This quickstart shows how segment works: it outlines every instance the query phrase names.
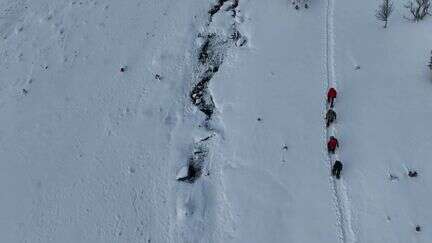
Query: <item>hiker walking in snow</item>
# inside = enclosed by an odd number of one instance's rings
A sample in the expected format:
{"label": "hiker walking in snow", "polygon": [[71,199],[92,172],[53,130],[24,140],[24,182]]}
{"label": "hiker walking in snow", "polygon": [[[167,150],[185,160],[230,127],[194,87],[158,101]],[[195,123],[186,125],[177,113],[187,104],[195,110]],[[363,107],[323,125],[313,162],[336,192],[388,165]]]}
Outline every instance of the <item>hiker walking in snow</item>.
{"label": "hiker walking in snow", "polygon": [[327,94],[327,101],[329,105],[330,103],[330,107],[333,108],[334,106],[334,101],[337,96],[337,92],[335,88],[331,87],[333,88],[330,88]]}
{"label": "hiker walking in snow", "polygon": [[337,116],[335,111],[333,109],[329,109],[326,114],[325,121],[326,119],[326,127],[329,127],[332,123],[336,121]]}
{"label": "hiker walking in snow", "polygon": [[338,179],[340,178],[340,174],[343,167],[343,164],[338,160],[336,160],[332,168],[332,175],[336,177]]}
{"label": "hiker walking in snow", "polygon": [[334,154],[337,147],[338,149],[339,145],[339,144],[337,139],[333,136],[331,136],[329,140],[327,146],[329,154],[330,153]]}

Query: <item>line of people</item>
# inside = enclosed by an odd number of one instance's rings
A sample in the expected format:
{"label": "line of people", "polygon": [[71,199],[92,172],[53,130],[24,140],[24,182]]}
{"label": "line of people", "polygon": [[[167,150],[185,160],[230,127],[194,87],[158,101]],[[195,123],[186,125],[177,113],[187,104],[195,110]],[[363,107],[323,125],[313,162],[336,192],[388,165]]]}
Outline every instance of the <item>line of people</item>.
{"label": "line of people", "polygon": [[[337,96],[337,92],[335,88],[331,87],[328,91],[327,96],[327,103],[329,107],[327,110],[325,118],[326,122],[326,126],[328,130],[331,124],[335,122],[337,118],[337,115],[333,108],[334,108],[334,103]],[[331,135],[327,143],[328,154],[335,154],[336,149],[339,148],[339,144],[338,139]],[[339,179],[343,166],[343,165],[340,160],[335,160],[332,167],[332,175]]]}

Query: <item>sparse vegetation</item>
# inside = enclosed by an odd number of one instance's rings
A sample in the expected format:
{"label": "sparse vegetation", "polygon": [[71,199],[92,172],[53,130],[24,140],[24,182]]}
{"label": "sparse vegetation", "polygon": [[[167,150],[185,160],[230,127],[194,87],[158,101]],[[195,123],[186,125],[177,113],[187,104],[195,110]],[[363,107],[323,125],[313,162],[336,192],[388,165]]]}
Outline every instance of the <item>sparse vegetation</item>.
{"label": "sparse vegetation", "polygon": [[417,22],[418,21],[422,20],[428,15],[430,15],[429,9],[431,4],[431,1],[429,0],[413,0],[415,1],[410,0],[405,6],[409,11],[411,16],[409,19],[411,19]]}
{"label": "sparse vegetation", "polygon": [[292,0],[292,4],[296,10],[298,10],[302,7],[307,8],[305,9],[309,8],[309,0]]}
{"label": "sparse vegetation", "polygon": [[393,4],[394,3],[390,0],[383,0],[382,4],[379,7],[377,11],[376,9],[376,15],[375,15],[377,19],[384,22],[384,28],[387,28],[388,22],[388,20],[394,9]]}

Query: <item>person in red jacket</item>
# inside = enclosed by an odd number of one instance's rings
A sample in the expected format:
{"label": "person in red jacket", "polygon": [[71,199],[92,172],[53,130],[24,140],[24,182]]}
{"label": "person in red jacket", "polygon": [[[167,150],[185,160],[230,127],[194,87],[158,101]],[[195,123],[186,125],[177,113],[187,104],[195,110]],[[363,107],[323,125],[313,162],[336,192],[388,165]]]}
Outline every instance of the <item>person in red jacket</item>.
{"label": "person in red jacket", "polygon": [[330,103],[330,107],[333,108],[334,106],[334,101],[337,96],[337,92],[335,88],[331,87],[333,88],[330,88],[327,94],[327,101],[329,105]]}
{"label": "person in red jacket", "polygon": [[333,136],[331,136],[329,140],[327,146],[329,154],[330,153],[334,154],[337,147],[338,149],[339,145],[339,144],[337,139]]}

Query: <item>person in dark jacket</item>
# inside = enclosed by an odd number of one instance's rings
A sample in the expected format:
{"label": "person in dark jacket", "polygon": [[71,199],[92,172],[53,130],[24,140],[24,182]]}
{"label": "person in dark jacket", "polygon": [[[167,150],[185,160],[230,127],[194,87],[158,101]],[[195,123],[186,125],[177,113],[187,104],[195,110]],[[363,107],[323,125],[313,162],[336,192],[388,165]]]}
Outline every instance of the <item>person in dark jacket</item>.
{"label": "person in dark jacket", "polygon": [[326,114],[325,121],[326,119],[326,127],[329,127],[332,123],[336,121],[337,116],[335,111],[333,109],[329,109]]}
{"label": "person in dark jacket", "polygon": [[335,88],[331,87],[333,88],[330,88],[327,94],[327,101],[329,105],[330,103],[330,107],[333,108],[334,106],[334,100],[335,100],[337,96],[337,92]]}
{"label": "person in dark jacket", "polygon": [[334,163],[333,167],[332,168],[332,175],[336,177],[338,179],[340,179],[340,174],[342,170],[343,166],[343,164],[338,160],[337,159]]}
{"label": "person in dark jacket", "polygon": [[327,146],[329,154],[330,153],[334,154],[337,147],[338,149],[339,145],[339,144],[337,139],[333,136],[331,136],[329,140]]}

